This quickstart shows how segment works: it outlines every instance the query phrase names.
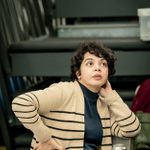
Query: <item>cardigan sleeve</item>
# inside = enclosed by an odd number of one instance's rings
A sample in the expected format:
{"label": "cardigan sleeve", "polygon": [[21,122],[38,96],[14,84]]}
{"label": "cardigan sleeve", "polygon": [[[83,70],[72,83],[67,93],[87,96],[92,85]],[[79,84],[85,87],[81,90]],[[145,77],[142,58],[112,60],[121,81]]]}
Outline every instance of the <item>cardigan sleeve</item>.
{"label": "cardigan sleeve", "polygon": [[140,123],[137,117],[136,116],[123,101],[122,99],[114,89],[111,93],[110,93],[105,97],[101,97],[102,101],[106,103],[110,112],[111,128],[112,135],[122,137],[133,137],[139,133],[141,128]]}
{"label": "cardigan sleeve", "polygon": [[16,116],[25,127],[31,130],[38,139],[40,142],[44,142],[51,138],[51,134],[49,128],[46,126],[45,125],[41,119],[40,114],[43,114],[48,112],[53,108],[57,107],[63,102],[62,97],[62,90],[61,86],[55,85],[55,84],[51,86],[42,90],[28,92],[18,96],[12,100],[12,109],[14,113]]}

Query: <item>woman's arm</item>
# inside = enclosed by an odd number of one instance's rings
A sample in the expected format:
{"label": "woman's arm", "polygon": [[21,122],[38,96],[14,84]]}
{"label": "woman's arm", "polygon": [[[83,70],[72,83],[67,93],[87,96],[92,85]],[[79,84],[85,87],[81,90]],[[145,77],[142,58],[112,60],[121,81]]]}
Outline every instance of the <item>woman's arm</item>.
{"label": "woman's arm", "polygon": [[62,97],[61,96],[61,90],[59,87],[59,86],[54,85],[42,90],[34,91],[23,94],[16,97],[12,102],[12,109],[16,116],[26,128],[30,129],[33,132],[40,142],[44,142],[48,140],[51,136],[51,134],[49,128],[45,126],[45,125],[41,119],[40,114],[43,114],[49,112],[51,109],[59,106],[57,104],[61,102]]}
{"label": "woman's arm", "polygon": [[121,137],[132,137],[138,134],[141,128],[140,125],[138,118],[135,115],[123,101],[122,99],[114,89],[113,91],[109,82],[107,82],[107,84],[103,87],[101,89],[100,94],[101,92],[101,97],[102,101],[106,103],[107,104],[110,111],[111,121],[111,127],[112,135],[118,136]]}

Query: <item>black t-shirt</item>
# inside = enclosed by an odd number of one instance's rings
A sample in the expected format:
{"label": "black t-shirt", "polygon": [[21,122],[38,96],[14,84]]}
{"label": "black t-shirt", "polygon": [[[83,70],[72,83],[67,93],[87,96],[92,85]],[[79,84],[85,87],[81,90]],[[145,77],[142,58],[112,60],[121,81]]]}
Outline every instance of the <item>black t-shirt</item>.
{"label": "black t-shirt", "polygon": [[85,127],[84,144],[84,150],[96,150],[97,148],[97,146],[101,145],[102,137],[102,126],[100,117],[97,111],[97,105],[98,93],[95,93],[86,88],[85,86],[80,83],[80,86],[82,90],[84,95],[85,107]]}

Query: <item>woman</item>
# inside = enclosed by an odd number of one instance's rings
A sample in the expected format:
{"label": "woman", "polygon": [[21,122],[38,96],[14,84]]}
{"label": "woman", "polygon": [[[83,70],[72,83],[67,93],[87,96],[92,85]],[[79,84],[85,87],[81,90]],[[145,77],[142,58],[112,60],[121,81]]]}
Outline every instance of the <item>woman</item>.
{"label": "woman", "polygon": [[62,82],[50,85],[50,86],[43,90],[33,91],[23,94],[15,98],[12,103],[12,108],[15,114],[25,127],[31,130],[34,134],[34,136],[31,145],[31,149],[46,150],[63,150],[67,149],[72,150],[94,150],[98,149],[105,150],[112,150],[112,136],[127,137],[127,138],[132,137],[138,134],[140,130],[140,124],[136,116],[130,110],[115,90],[113,90],[108,80],[109,76],[115,74],[115,61],[116,59],[113,51],[102,44],[94,41],[89,41],[81,44],[72,58],[71,65],[71,73],[72,81]]}

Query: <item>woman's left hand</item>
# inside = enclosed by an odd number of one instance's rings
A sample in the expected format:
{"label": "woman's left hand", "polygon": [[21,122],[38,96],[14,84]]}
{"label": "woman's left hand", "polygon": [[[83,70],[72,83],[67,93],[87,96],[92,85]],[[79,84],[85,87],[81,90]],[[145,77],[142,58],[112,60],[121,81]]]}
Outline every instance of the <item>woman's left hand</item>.
{"label": "woman's left hand", "polygon": [[66,149],[62,147],[64,146],[59,145],[52,137],[51,139],[43,143],[38,143],[35,149],[36,150],[64,150]]}

